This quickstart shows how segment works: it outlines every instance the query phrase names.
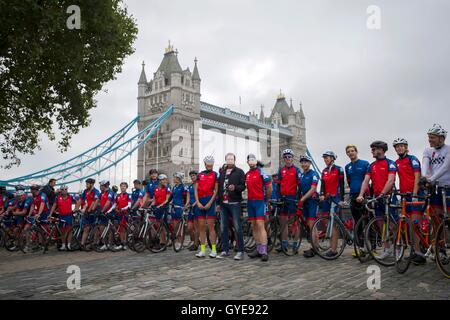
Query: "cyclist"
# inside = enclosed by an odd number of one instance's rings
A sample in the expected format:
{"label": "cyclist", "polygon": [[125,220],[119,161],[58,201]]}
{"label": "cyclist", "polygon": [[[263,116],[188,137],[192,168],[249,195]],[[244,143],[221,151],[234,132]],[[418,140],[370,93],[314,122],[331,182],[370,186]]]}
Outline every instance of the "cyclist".
{"label": "cyclist", "polygon": [[[32,218],[30,219],[31,223],[36,218],[40,223],[45,224],[47,220],[49,212],[49,208],[48,199],[45,193],[41,191],[40,185],[32,185],[30,189],[33,199],[30,215]],[[32,227],[29,223],[26,227]]]}
{"label": "cyclist", "polygon": [[[308,226],[311,231],[317,216],[317,200],[318,196],[317,187],[320,180],[318,173],[311,168],[312,160],[308,155],[301,155],[300,158],[301,169],[302,169],[300,189],[300,195],[298,205],[299,208],[302,208],[303,215],[307,221]],[[316,254],[312,246],[309,250],[304,251],[303,256],[307,258],[313,257]],[[317,242],[317,235],[313,234],[311,241]]]}
{"label": "cyclist", "polygon": [[[165,174],[161,174],[157,177],[159,182],[157,187],[152,191],[154,195],[152,201],[152,206],[156,206],[155,214],[156,224],[156,228],[159,228],[159,224],[161,223],[164,216],[167,212],[167,204],[169,203],[171,195],[171,190],[169,186],[168,187],[167,177]],[[167,240],[166,230],[163,227],[161,234],[160,245],[164,246]]]}
{"label": "cyclist", "polygon": [[247,162],[250,168],[246,175],[246,184],[248,192],[247,210],[248,214],[248,219],[252,224],[253,236],[257,245],[256,249],[248,255],[250,258],[261,257],[261,261],[268,261],[267,246],[267,234],[265,226],[266,206],[267,208],[272,189],[271,178],[262,169],[257,166],[257,160],[255,154],[249,154],[247,157]]}
{"label": "cyclist", "polygon": [[[128,214],[131,207],[132,199],[130,195],[127,191],[128,187],[128,183],[123,181],[120,185],[120,193],[116,197],[112,207],[108,210],[108,214],[114,213],[114,223],[116,228],[120,228],[120,225],[128,221]],[[121,244],[115,247],[115,250],[127,250],[126,241],[126,232],[125,228],[121,228],[120,237]]]}
{"label": "cyclist", "polygon": [[[450,146],[445,143],[447,135],[447,131],[443,129],[440,125],[434,123],[433,127],[428,130],[428,140],[430,147],[426,148],[423,154],[422,169],[422,176],[424,176],[427,181],[433,184],[438,183],[438,188],[437,193],[433,194],[430,199],[430,203],[433,208],[435,213],[439,215],[443,214],[443,200],[441,194],[443,187],[450,186]],[[450,202],[449,200],[447,209],[450,213]],[[450,191],[447,189],[447,196],[450,196]]]}
{"label": "cyclist", "polygon": [[85,180],[86,187],[81,196],[78,202],[78,206],[82,205],[81,206],[81,211],[83,214],[83,233],[81,243],[81,250],[85,250],[85,244],[91,227],[95,222],[96,218],[96,214],[98,214],[99,208],[99,204],[100,194],[99,190],[94,187],[95,183],[95,179],[89,178]]}
{"label": "cyclist", "polygon": [[[72,240],[72,233],[73,217],[72,204],[76,202],[74,198],[68,193],[68,187],[64,185],[60,187],[60,188],[50,212],[50,216],[53,216],[56,212],[56,208],[58,211],[58,216],[60,221],[60,225],[62,234],[61,238],[62,244],[59,250],[62,251],[71,251],[70,244]],[[67,247],[65,246],[67,242]]]}
{"label": "cyclist", "polygon": [[[94,235],[96,240],[103,232],[108,222],[107,212],[109,211],[113,204],[115,199],[113,191],[109,188],[110,182],[106,180],[103,180],[99,182],[101,194],[100,196],[99,217],[98,221],[99,225],[98,234]],[[104,251],[108,249],[108,246],[104,243],[100,250]]]}
{"label": "cyclist", "polygon": [[140,206],[142,207],[146,207],[148,202],[150,202],[151,203],[154,197],[154,191],[157,186],[158,186],[159,182],[158,175],[158,171],[155,169],[151,169],[149,172],[150,180],[146,181],[145,192],[144,196],[142,198]]}
{"label": "cyclist", "polygon": [[216,247],[216,235],[215,231],[216,209],[216,198],[218,191],[218,176],[217,172],[213,171],[214,160],[213,156],[207,156],[204,158],[205,170],[198,174],[194,187],[194,192],[197,205],[198,206],[197,215],[199,230],[200,246],[201,248],[195,257],[202,258],[206,256],[206,225],[208,228],[211,245],[211,253],[208,255],[212,258],[216,258],[217,254]]}
{"label": "cyclist", "polygon": [[133,182],[134,187],[131,195],[132,203],[132,209],[136,209],[140,207],[141,206],[141,202],[143,198],[145,194],[145,190],[142,187],[142,183],[140,180],[136,179]]}
{"label": "cyclist", "polygon": [[[367,171],[370,165],[368,161],[359,159],[358,156],[358,148],[354,145],[348,145],[345,150],[348,157],[349,157],[350,161],[345,167],[345,171],[347,183],[350,189],[350,209],[356,225],[358,222],[365,210],[364,206],[360,203],[355,200],[358,196]],[[365,254],[362,252],[357,252],[353,251],[353,257],[357,258],[359,254]]]}
{"label": "cyclist", "polygon": [[[15,201],[10,201],[10,205],[8,208],[7,212],[13,214],[13,221],[11,226],[15,239],[19,238],[20,231],[23,227],[25,222],[24,217],[28,214],[31,207],[33,201],[32,197],[27,195],[24,190],[20,190],[15,192]],[[10,250],[15,250],[16,248],[14,247]]]}
{"label": "cyclist", "polygon": [[[362,203],[364,200],[364,195],[369,188],[369,182],[372,182],[372,195],[375,197],[379,197],[382,201],[377,202],[375,206],[375,213],[377,217],[383,216],[385,213],[384,197],[391,194],[394,186],[397,170],[396,164],[385,156],[388,149],[387,143],[382,141],[375,141],[370,145],[372,154],[376,160],[370,164],[361,188],[357,201]],[[387,241],[384,245],[384,251],[377,258],[381,260],[385,259],[391,255],[392,255],[392,249]],[[395,212],[393,212],[394,216],[395,218]]]}
{"label": "cyclist", "polygon": [[[285,149],[282,153],[284,164],[284,166],[279,169],[278,174],[279,187],[278,190],[278,198],[284,200],[285,204],[282,206],[279,218],[282,232],[281,237],[281,246],[287,250],[288,244],[288,229],[286,226],[289,216],[295,215],[297,210],[296,207],[298,193],[300,181],[301,170],[293,164],[294,158],[294,152],[290,149]],[[282,248],[277,248],[278,253],[282,251]]]}
{"label": "cyclist", "polygon": [[172,217],[171,222],[173,226],[173,230],[177,230],[183,214],[183,203],[186,198],[186,189],[182,181],[184,177],[183,172],[176,172],[173,176],[174,185],[172,189],[172,198],[171,202],[174,206],[171,216]]}
{"label": "cyclist", "polygon": [[[398,172],[400,192],[403,194],[410,193],[412,196],[407,196],[405,200],[409,202],[416,198],[419,193],[419,184],[421,173],[421,168],[419,160],[414,156],[408,154],[408,141],[403,138],[398,138],[393,141],[393,146],[396,152],[399,157],[396,162]],[[414,231],[413,234],[415,251],[411,261],[416,264],[422,264],[426,262],[426,260],[420,249],[420,244]],[[406,209],[407,214],[411,216],[411,221],[418,221],[420,226],[422,222],[422,215],[421,206],[412,206],[408,205]]]}
{"label": "cyclist", "polygon": [[[334,213],[339,214],[344,204],[344,196],[345,192],[344,185],[344,170],[339,166],[335,165],[335,162],[338,156],[332,151],[325,151],[322,155],[324,161],[327,167],[322,172],[321,187],[319,199],[321,202],[322,215],[326,216],[331,213],[332,208],[334,208]],[[334,225],[331,241],[331,247],[329,251],[324,254],[330,258],[337,254],[338,232],[336,225]]]}
{"label": "cyclist", "polygon": [[195,170],[188,172],[191,179],[191,184],[186,187],[187,195],[186,203],[188,204],[190,210],[188,217],[188,232],[193,243],[188,249],[190,251],[197,251],[199,242],[198,235],[198,220],[194,219],[197,216],[196,211],[198,210],[197,205],[195,198],[195,192],[194,187],[198,172]]}

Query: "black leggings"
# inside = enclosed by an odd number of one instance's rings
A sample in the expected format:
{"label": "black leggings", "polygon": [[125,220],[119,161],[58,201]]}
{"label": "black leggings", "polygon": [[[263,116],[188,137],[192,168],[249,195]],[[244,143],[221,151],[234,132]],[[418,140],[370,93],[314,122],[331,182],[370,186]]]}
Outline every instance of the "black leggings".
{"label": "black leggings", "polygon": [[351,200],[350,205],[351,212],[355,222],[355,226],[356,224],[364,213],[365,212],[365,208],[363,204],[356,201],[356,199],[358,196],[358,194],[351,194],[350,197]]}

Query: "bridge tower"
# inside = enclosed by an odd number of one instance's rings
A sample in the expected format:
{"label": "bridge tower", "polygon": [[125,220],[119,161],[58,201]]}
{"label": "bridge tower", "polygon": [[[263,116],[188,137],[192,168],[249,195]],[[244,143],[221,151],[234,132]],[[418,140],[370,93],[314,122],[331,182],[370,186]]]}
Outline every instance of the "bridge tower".
{"label": "bridge tower", "polygon": [[[173,114],[158,131],[157,136],[146,144],[144,148],[140,148],[138,154],[138,175],[140,179],[147,178],[149,169],[155,168],[159,171],[168,175],[171,182],[173,173],[179,171],[184,172],[187,178],[189,170],[198,169],[198,160],[194,150],[194,145],[198,145],[198,139],[200,120],[200,93],[201,81],[197,65],[197,61],[195,57],[193,72],[188,68],[182,69],[178,60],[178,52],[170,43],[165,50],[164,56],[156,72],[153,73],[153,78],[147,83],[144,62],[138,84],[138,113],[140,117],[138,127],[141,129],[160,116],[170,105],[174,106]],[[172,148],[183,139],[190,139],[190,148],[181,148],[176,150]],[[172,133],[176,130],[184,132],[184,136],[178,136],[176,141],[172,141]],[[173,152],[176,152],[177,161],[173,161]]]}

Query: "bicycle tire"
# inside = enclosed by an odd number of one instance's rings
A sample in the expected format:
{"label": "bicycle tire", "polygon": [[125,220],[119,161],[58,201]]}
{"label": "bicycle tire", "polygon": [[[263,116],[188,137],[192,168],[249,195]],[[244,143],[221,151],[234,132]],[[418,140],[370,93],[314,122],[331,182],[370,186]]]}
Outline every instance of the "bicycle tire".
{"label": "bicycle tire", "polygon": [[[381,217],[375,217],[370,220],[366,228],[365,236],[365,240],[368,251],[372,258],[379,264],[388,267],[395,266],[395,258],[393,253],[391,259],[387,262],[377,258],[377,254],[375,254],[378,245],[384,249],[384,243],[382,243],[383,239],[383,235],[380,235],[380,231],[378,226],[379,222],[382,222],[382,228],[381,233],[385,234],[384,231],[386,224],[386,216]],[[396,230],[396,224],[389,216],[389,224],[391,227],[388,234],[388,242],[393,251],[393,246],[395,242]],[[370,237],[376,237],[374,239]],[[372,245],[375,244],[375,247]]]}
{"label": "bicycle tire", "polygon": [[[338,240],[338,244],[341,238],[342,245],[338,247],[335,255],[331,256],[325,255],[331,248],[331,238],[319,235],[324,232],[327,234],[327,230],[330,223],[331,219],[330,217],[322,217],[316,220],[312,228],[311,234],[318,234],[319,236],[318,242],[316,245],[313,240],[311,243],[314,250],[318,256],[326,260],[335,260],[341,256],[347,244],[347,237],[342,225],[334,220],[334,222],[339,233]],[[322,240],[329,240],[330,244],[326,246]]]}
{"label": "bicycle tire", "polygon": [[[362,264],[370,260],[371,258],[370,254],[367,251],[367,250],[365,242],[365,231],[367,224],[369,221],[368,217],[366,217],[362,216],[359,220],[354,226],[354,239],[353,243],[354,249],[355,254],[357,254],[358,261]],[[361,255],[361,252],[364,252],[364,255]]]}
{"label": "bicycle tire", "polygon": [[[447,218],[446,220],[442,221],[437,229],[436,233],[434,250],[436,263],[439,270],[445,278],[450,279],[450,249],[449,251],[450,245],[450,219]],[[443,240],[439,240],[445,237]]]}
{"label": "bicycle tire", "polygon": [[398,273],[403,274],[407,271],[411,263],[411,258],[414,252],[413,233],[409,219],[407,219],[401,223],[406,223],[406,226],[398,229],[397,232],[397,236],[394,244],[395,266]]}
{"label": "bicycle tire", "polygon": [[[300,221],[298,217],[292,217],[294,218],[289,218],[287,223],[281,228],[280,233],[282,236],[284,228],[288,228],[288,242],[289,242],[287,247],[281,246],[282,251],[285,255],[289,256],[293,256],[297,254],[301,246],[302,240],[302,226]],[[294,245],[297,242],[297,247],[295,250]]]}
{"label": "bicycle tire", "polygon": [[[186,225],[183,219],[179,221],[178,228],[178,229],[175,234],[172,243],[172,245],[174,252],[180,252],[184,247],[184,243],[186,232]],[[177,245],[177,244],[179,244],[178,248]],[[179,241],[176,239],[180,239]]]}

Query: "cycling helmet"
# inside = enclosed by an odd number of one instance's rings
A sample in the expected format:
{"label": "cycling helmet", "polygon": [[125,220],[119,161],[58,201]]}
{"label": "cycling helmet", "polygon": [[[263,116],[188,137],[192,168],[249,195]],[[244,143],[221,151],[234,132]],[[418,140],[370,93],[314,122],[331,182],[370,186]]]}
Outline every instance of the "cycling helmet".
{"label": "cycling helmet", "polygon": [[312,164],[312,160],[311,157],[310,157],[307,155],[302,155],[301,157],[300,155],[300,160],[299,160],[300,162],[305,161],[311,162]]}
{"label": "cycling helmet", "polygon": [[95,179],[91,178],[89,178],[85,180],[85,182],[91,184],[95,184]]}
{"label": "cycling helmet", "polygon": [[165,174],[161,174],[158,176],[158,180],[160,180],[167,179],[167,176]]}
{"label": "cycling helmet", "polygon": [[63,190],[62,189],[68,190],[68,186],[66,185],[61,185],[59,189]]}
{"label": "cycling helmet", "polygon": [[15,192],[15,196],[17,197],[25,195],[25,192],[23,190],[19,190]]}
{"label": "cycling helmet", "polygon": [[214,164],[214,157],[212,156],[206,156],[203,161],[204,161],[205,164]]}
{"label": "cycling helmet", "polygon": [[15,185],[15,190],[18,191],[20,190],[25,191],[26,187],[25,189],[25,186],[21,185],[17,185],[16,187]]}
{"label": "cycling helmet", "polygon": [[332,151],[328,151],[330,150],[326,151],[322,154],[322,157],[330,156],[331,157],[335,160],[337,159],[337,155]]}
{"label": "cycling helmet", "polygon": [[109,186],[110,182],[107,180],[103,180],[99,182],[100,186]]}
{"label": "cycling helmet", "polygon": [[447,131],[443,129],[441,125],[437,124],[434,124],[432,128],[429,129],[427,133],[430,134],[439,136],[443,136],[445,139],[447,136]]}
{"label": "cycling helmet", "polygon": [[249,154],[247,157],[247,161],[251,159],[252,160],[257,160],[256,156],[253,154]]}
{"label": "cycling helmet", "polygon": [[292,149],[286,149],[282,151],[282,156],[289,155],[295,156],[294,155],[294,153]]}
{"label": "cycling helmet", "polygon": [[133,182],[134,184],[138,183],[139,184],[143,183],[138,179],[135,179]]}
{"label": "cycling helmet", "polygon": [[179,178],[181,181],[184,177],[184,173],[182,172],[175,172],[173,176]]}
{"label": "cycling helmet", "polygon": [[33,184],[30,188],[30,190],[33,190],[31,191],[36,190],[40,190],[40,186],[36,184]]}
{"label": "cycling helmet", "polygon": [[369,146],[372,148],[380,148],[384,150],[385,153],[388,149],[388,144],[386,142],[380,141],[375,141]]}
{"label": "cycling helmet", "polygon": [[408,141],[406,139],[402,138],[396,138],[393,142],[393,147],[397,146],[395,145],[403,144],[408,145]]}

